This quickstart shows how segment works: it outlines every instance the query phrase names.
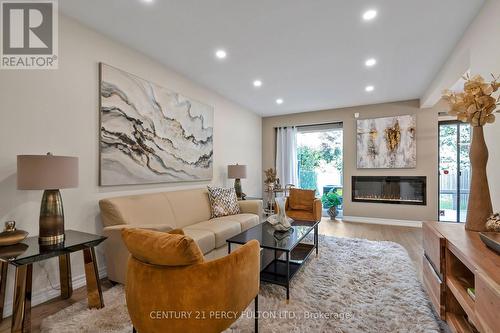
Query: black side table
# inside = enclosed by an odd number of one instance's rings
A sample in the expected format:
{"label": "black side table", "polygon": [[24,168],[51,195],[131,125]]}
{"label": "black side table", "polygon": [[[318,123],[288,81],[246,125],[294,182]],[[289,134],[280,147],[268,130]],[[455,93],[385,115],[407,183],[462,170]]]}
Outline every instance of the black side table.
{"label": "black side table", "polygon": [[3,313],[8,265],[11,264],[16,267],[14,296],[11,332],[31,332],[31,319],[32,273],[32,264],[44,260],[55,257],[59,257],[59,263],[61,294],[62,299],[70,298],[73,292],[72,285],[70,257],[70,253],[74,252],[83,251],[89,308],[100,308],[104,306],[94,247],[100,244],[107,237],[71,230],[66,230],[64,243],[54,246],[39,245],[37,236],[27,238],[22,242],[18,244],[4,247],[0,247],[0,319]]}

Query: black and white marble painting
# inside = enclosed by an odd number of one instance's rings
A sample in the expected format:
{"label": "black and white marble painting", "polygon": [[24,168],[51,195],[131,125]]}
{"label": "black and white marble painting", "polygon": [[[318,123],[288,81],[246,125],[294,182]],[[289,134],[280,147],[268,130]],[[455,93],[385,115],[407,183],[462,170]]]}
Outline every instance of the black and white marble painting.
{"label": "black and white marble painting", "polygon": [[417,163],[416,152],[416,115],[405,115],[401,116],[357,120],[357,168],[415,168]]}
{"label": "black and white marble painting", "polygon": [[100,139],[100,182],[102,186],[210,180],[213,175],[213,107],[203,104],[133,75],[105,64],[100,64],[100,113],[101,118]]}

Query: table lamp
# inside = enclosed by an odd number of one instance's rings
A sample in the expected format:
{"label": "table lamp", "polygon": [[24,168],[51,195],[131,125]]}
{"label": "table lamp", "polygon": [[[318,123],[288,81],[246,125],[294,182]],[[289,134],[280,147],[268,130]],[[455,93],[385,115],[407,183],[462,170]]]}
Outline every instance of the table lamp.
{"label": "table lamp", "polygon": [[244,199],[246,195],[242,192],[241,181],[241,179],[245,179],[247,174],[247,166],[245,165],[241,165],[235,164],[237,165],[228,165],[228,178],[231,179],[235,179],[234,187],[236,192],[237,197],[240,199]]}
{"label": "table lamp", "polygon": [[50,245],[59,244],[64,242],[64,216],[62,198],[59,189],[68,188],[73,188],[78,186],[78,157],[57,156],[47,153],[47,155],[17,155],[17,187],[21,190],[44,190],[41,205],[39,223],[39,244]]}

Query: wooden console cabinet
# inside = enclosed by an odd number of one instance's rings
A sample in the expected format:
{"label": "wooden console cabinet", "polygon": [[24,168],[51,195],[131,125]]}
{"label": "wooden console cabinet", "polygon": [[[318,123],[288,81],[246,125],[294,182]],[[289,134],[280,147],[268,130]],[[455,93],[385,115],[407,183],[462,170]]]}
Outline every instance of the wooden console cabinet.
{"label": "wooden console cabinet", "polygon": [[[500,332],[500,256],[490,249],[480,240],[479,233],[466,231],[463,224],[440,222],[423,222],[423,245],[424,249],[423,266],[423,284],[436,311],[442,319],[446,321],[453,332],[474,332],[489,333]],[[471,297],[467,292],[467,288],[475,288],[475,298]]]}

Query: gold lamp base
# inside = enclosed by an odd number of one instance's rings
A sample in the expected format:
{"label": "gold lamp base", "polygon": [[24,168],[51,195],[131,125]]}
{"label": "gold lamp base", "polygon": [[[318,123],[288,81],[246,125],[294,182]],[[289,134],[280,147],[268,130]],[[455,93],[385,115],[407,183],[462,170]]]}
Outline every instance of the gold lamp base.
{"label": "gold lamp base", "polygon": [[39,228],[39,244],[48,245],[56,245],[64,242],[64,215],[62,198],[59,189],[54,190],[45,190],[43,194],[40,211]]}

